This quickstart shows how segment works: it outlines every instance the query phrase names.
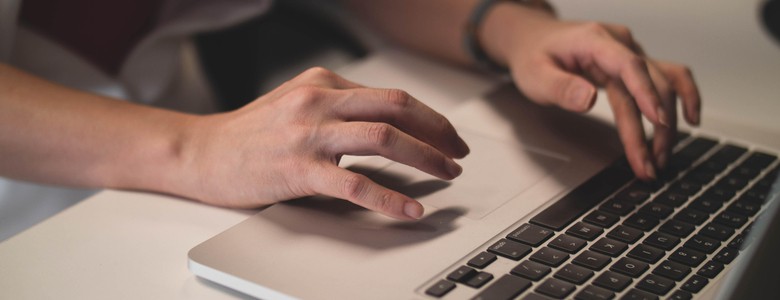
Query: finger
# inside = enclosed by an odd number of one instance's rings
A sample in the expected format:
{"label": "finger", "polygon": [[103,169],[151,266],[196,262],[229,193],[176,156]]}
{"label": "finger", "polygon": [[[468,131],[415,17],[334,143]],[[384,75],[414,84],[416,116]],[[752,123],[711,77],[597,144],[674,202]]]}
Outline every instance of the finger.
{"label": "finger", "polygon": [[311,174],[309,179],[310,185],[316,193],[346,200],[371,210],[379,212],[390,217],[405,220],[412,220],[419,219],[422,215],[424,209],[420,203],[404,195],[386,188],[374,182],[365,176],[338,167],[333,165],[326,164],[319,168],[315,169]]}
{"label": "finger", "polygon": [[682,65],[663,62],[656,62],[660,70],[668,77],[677,93],[679,94],[682,101],[683,112],[687,122],[692,125],[699,125],[701,118],[701,101],[699,91],[690,69]]}
{"label": "finger", "polygon": [[606,28],[610,35],[622,43],[630,49],[635,53],[641,56],[645,56],[645,53],[640,44],[634,39],[633,35],[629,29],[623,25],[603,23],[602,25]]}
{"label": "finger", "polygon": [[660,102],[660,97],[650,77],[647,67],[645,59],[635,53],[631,52],[628,48],[612,39],[600,39],[592,43],[587,44],[590,48],[591,54],[599,68],[612,77],[621,80],[629,93],[635,100],[640,110],[651,122],[655,124],[668,126],[670,116],[667,115]]}
{"label": "finger", "polygon": [[459,176],[463,169],[449,157],[437,149],[425,143],[420,141],[387,123],[369,122],[348,122],[331,125],[323,129],[325,150],[329,153],[335,155],[343,154],[358,155],[380,155],[387,158],[410,166],[440,178],[449,180]]}
{"label": "finger", "polygon": [[653,142],[653,156],[657,167],[661,169],[665,168],[675,140],[676,132],[676,95],[669,81],[655,63],[650,62],[647,66],[655,85],[659,90],[660,100],[664,110],[669,116],[673,116],[670,120],[669,126],[662,126],[654,125]]}
{"label": "finger", "polygon": [[452,124],[443,116],[402,90],[390,89],[378,89],[360,88],[343,91],[344,95],[332,106],[332,110],[336,117],[348,121],[382,122],[390,124],[412,136],[438,149],[450,157],[461,158],[469,153],[469,149],[465,142],[457,133]]}
{"label": "finger", "polygon": [[584,112],[589,110],[593,106],[596,95],[596,89],[590,82],[579,76],[568,72],[562,69],[550,58],[545,58],[532,65],[528,66],[531,70],[526,69],[522,70],[515,69],[513,73],[513,77],[524,94],[532,100],[544,104],[552,104],[557,105],[565,109],[577,112]]}
{"label": "finger", "polygon": [[635,103],[626,89],[620,82],[612,81],[606,86],[609,102],[615,117],[615,121],[620,138],[624,146],[627,159],[632,169],[637,177],[643,180],[651,180],[656,178],[655,167],[651,161],[645,141],[645,137],[644,130],[642,125],[640,113]]}

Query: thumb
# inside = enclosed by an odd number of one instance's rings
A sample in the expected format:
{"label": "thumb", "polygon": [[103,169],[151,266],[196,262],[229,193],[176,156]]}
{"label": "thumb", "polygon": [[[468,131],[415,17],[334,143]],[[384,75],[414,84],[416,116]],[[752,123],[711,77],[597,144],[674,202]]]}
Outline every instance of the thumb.
{"label": "thumb", "polygon": [[565,71],[552,62],[539,64],[532,72],[520,71],[526,74],[513,74],[516,82],[523,92],[533,101],[543,104],[553,104],[565,109],[576,112],[586,112],[593,106],[596,96],[596,89],[590,82],[575,74]]}

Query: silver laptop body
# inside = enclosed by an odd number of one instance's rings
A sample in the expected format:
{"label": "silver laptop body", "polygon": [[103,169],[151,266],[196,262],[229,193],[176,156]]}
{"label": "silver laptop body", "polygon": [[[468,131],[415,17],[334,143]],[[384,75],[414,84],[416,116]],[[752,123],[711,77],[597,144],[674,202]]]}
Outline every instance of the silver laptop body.
{"label": "silver laptop body", "polygon": [[[695,247],[688,243],[710,224],[722,224],[717,219],[725,212],[741,211],[732,207],[778,165],[775,159],[696,226],[694,230],[665,250],[664,239],[648,242],[652,235],[705,193],[725,180],[756,152],[777,156],[780,151],[780,134],[707,118],[704,128],[687,131],[693,136],[676,145],[679,152],[698,138],[716,142],[690,161],[695,169],[728,145],[743,147],[746,151],[690,195],[691,201],[666,206],[672,210],[632,243],[622,242],[625,248],[613,257],[602,240],[613,241],[618,227],[625,228],[634,214],[654,212],[651,206],[693,169],[685,169],[669,184],[648,193],[647,199],[639,200],[627,212],[610,214],[619,218],[610,225],[591,226],[602,221],[594,211],[603,209],[609,200],[626,196],[623,190],[637,183],[620,161],[622,148],[608,114],[578,115],[530,103],[510,86],[503,86],[483,97],[468,101],[447,115],[473,150],[461,163],[464,175],[448,183],[405,166],[374,156],[346,167],[420,200],[427,212],[418,222],[399,222],[339,200],[314,197],[274,205],[190,250],[188,267],[198,276],[261,299],[460,299],[525,298],[534,295],[589,298],[607,290],[616,300],[633,293],[668,297],[682,290],[698,299],[715,299],[724,286],[734,287],[740,278],[727,275],[747,259],[751,245],[734,244],[736,237],[746,235],[746,229],[768,206],[762,206],[739,225],[711,252],[676,253],[682,248]],[[574,193],[589,194],[577,189],[588,181],[622,179],[616,190],[598,188],[574,216],[563,214],[571,220],[555,231],[555,209],[572,209],[558,204]],[[550,272],[541,279],[531,279],[518,268],[527,261],[529,265],[546,267]],[[626,257],[643,262],[647,269],[635,277],[625,274]],[[521,228],[542,229],[550,232],[541,242],[524,240]],[[690,266],[682,255],[704,253],[700,263]],[[608,261],[601,266],[589,265],[586,251]],[[675,272],[686,272],[677,281],[661,269],[671,264]],[[736,257],[712,275],[710,261],[728,261]],[[630,279],[619,291],[608,282]],[[705,278],[708,284],[691,288],[691,280]],[[563,235],[578,237],[569,249]],[[554,263],[544,260],[565,254],[564,260]],[[640,254],[648,246],[663,253]],[[515,286],[510,292],[497,291],[501,285]],[[592,228],[605,228],[599,234],[581,228]],[[740,251],[723,252],[741,246],[746,248]]]}

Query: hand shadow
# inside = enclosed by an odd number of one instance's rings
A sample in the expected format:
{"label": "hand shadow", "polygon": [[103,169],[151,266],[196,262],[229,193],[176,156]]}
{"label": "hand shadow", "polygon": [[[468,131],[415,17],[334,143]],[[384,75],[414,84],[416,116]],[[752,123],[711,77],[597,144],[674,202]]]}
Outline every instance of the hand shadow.
{"label": "hand shadow", "polygon": [[[572,160],[579,160],[602,165],[611,163],[623,153],[623,146],[617,134],[616,128],[612,124],[585,114],[568,111],[556,106],[546,106],[540,105],[526,98],[514,85],[506,84],[489,93],[484,98],[488,102],[493,114],[503,119],[510,124],[515,139],[527,149],[542,149],[542,151],[551,151],[567,157]],[[557,179],[566,185],[571,184],[570,179],[561,178],[571,173],[565,170],[557,173]]]}
{"label": "hand shadow", "polygon": [[[375,250],[383,250],[418,243],[436,238],[456,229],[454,221],[467,212],[464,208],[452,207],[437,210],[414,222],[394,220],[345,200],[319,196],[315,196],[278,203],[273,213],[265,213],[263,217],[285,229],[292,235],[306,235],[319,236]],[[413,198],[433,193],[447,187],[450,183],[439,180],[431,180],[412,182],[402,175],[360,167],[350,167],[349,170],[363,174],[377,182],[402,192]]]}

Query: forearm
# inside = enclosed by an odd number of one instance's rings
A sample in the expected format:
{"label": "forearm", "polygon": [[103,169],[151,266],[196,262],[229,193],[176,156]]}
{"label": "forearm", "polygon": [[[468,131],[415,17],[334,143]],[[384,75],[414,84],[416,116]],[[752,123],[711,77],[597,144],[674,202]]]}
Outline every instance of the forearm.
{"label": "forearm", "polygon": [[173,174],[179,165],[181,132],[192,117],[187,115],[134,104],[75,90],[48,82],[0,63],[0,176],[45,183],[84,187],[140,189],[169,192]]}
{"label": "forearm", "polygon": [[[438,0],[417,1],[413,0],[383,0],[377,1],[343,0],[349,8],[388,38],[406,46],[434,56],[465,65],[471,65],[475,63],[463,46],[463,39],[469,16],[480,0],[466,0],[460,1]],[[528,19],[549,18],[553,16],[551,9],[544,1],[537,1],[532,5],[521,5],[508,1],[501,1],[488,11],[483,21],[477,29],[480,44],[492,59],[504,64],[506,53],[511,45],[506,44],[513,40],[510,35],[519,32],[514,27],[521,26],[530,27],[523,23]]]}

